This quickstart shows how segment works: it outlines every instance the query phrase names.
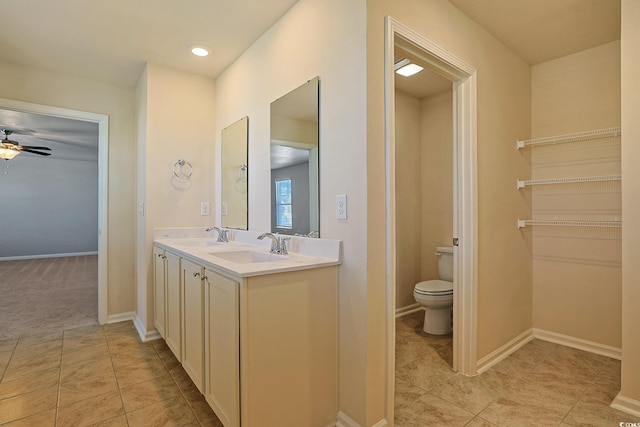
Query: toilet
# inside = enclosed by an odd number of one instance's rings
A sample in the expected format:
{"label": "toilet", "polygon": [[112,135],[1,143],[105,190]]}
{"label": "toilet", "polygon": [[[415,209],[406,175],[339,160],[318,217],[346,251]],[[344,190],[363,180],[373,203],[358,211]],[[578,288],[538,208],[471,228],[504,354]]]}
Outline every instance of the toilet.
{"label": "toilet", "polygon": [[417,303],[423,307],[425,312],[423,331],[429,334],[436,335],[444,335],[452,332],[453,285],[453,247],[436,247],[436,254],[439,258],[438,265],[439,279],[424,281],[417,283],[414,288],[414,297]]}

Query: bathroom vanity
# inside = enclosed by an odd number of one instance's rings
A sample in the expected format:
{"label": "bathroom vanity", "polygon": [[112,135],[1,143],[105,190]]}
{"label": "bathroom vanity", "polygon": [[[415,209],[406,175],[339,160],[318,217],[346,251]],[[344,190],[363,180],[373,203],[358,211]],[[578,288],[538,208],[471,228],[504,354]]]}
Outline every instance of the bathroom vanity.
{"label": "bathroom vanity", "polygon": [[258,233],[247,231],[230,231],[230,242],[217,242],[215,238],[203,236],[203,229],[157,229],[154,236],[154,322],[157,330],[225,426],[319,426],[334,425],[337,412],[337,293],[338,267],[341,257],[341,242],[333,240],[293,237],[289,242],[289,255],[269,254],[270,242],[257,240]]}

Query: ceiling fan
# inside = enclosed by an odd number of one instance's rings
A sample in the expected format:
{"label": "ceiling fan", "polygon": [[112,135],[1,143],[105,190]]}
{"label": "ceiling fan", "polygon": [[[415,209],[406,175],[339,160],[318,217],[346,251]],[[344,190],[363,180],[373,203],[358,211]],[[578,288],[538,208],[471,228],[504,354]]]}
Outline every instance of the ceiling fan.
{"label": "ceiling fan", "polygon": [[50,148],[42,146],[24,146],[15,141],[9,140],[9,136],[14,132],[12,130],[4,129],[0,129],[0,130],[4,135],[4,139],[0,140],[0,159],[8,160],[12,159],[23,151],[44,156],[50,156],[51,153],[42,151],[51,151]]}

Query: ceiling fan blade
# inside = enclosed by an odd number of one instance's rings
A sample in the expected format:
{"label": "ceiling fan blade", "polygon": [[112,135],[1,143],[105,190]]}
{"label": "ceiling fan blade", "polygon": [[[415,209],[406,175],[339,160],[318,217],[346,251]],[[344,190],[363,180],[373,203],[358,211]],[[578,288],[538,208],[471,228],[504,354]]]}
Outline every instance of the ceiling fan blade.
{"label": "ceiling fan blade", "polygon": [[42,150],[51,151],[51,148],[43,146],[35,146],[21,145],[18,147],[21,147],[23,149],[29,149]]}
{"label": "ceiling fan blade", "polygon": [[44,156],[50,156],[51,154],[52,153],[47,153],[41,152],[27,148],[22,147],[21,151],[27,152]]}

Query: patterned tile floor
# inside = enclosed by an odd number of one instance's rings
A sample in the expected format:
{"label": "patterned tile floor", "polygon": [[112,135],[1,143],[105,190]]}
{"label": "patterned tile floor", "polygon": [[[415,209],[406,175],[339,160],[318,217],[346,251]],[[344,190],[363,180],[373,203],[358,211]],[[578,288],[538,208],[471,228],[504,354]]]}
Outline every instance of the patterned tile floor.
{"label": "patterned tile floor", "polygon": [[141,343],[131,321],[103,326],[89,326],[36,336],[0,341],[0,423],[1,427],[130,426],[218,426],[222,425],[171,352],[162,340]]}
{"label": "patterned tile floor", "polygon": [[[46,426],[218,426],[222,425],[163,341],[141,343],[131,322],[110,325],[84,327],[30,337],[0,341],[0,423],[1,427]],[[470,378],[454,373],[451,368],[452,336],[437,337],[424,334],[421,329],[422,312],[397,319],[396,370],[396,427],[442,426],[618,426],[620,422],[640,422],[639,419],[608,407],[620,388],[620,361],[538,340],[534,340],[482,375]]]}
{"label": "patterned tile floor", "polygon": [[608,407],[620,388],[620,361],[536,339],[532,341],[480,376],[468,377],[456,373],[451,369],[453,352],[452,336],[433,336],[422,332],[423,311],[396,319],[396,382],[395,427],[448,426],[619,426],[621,422],[640,422],[640,419]]}

